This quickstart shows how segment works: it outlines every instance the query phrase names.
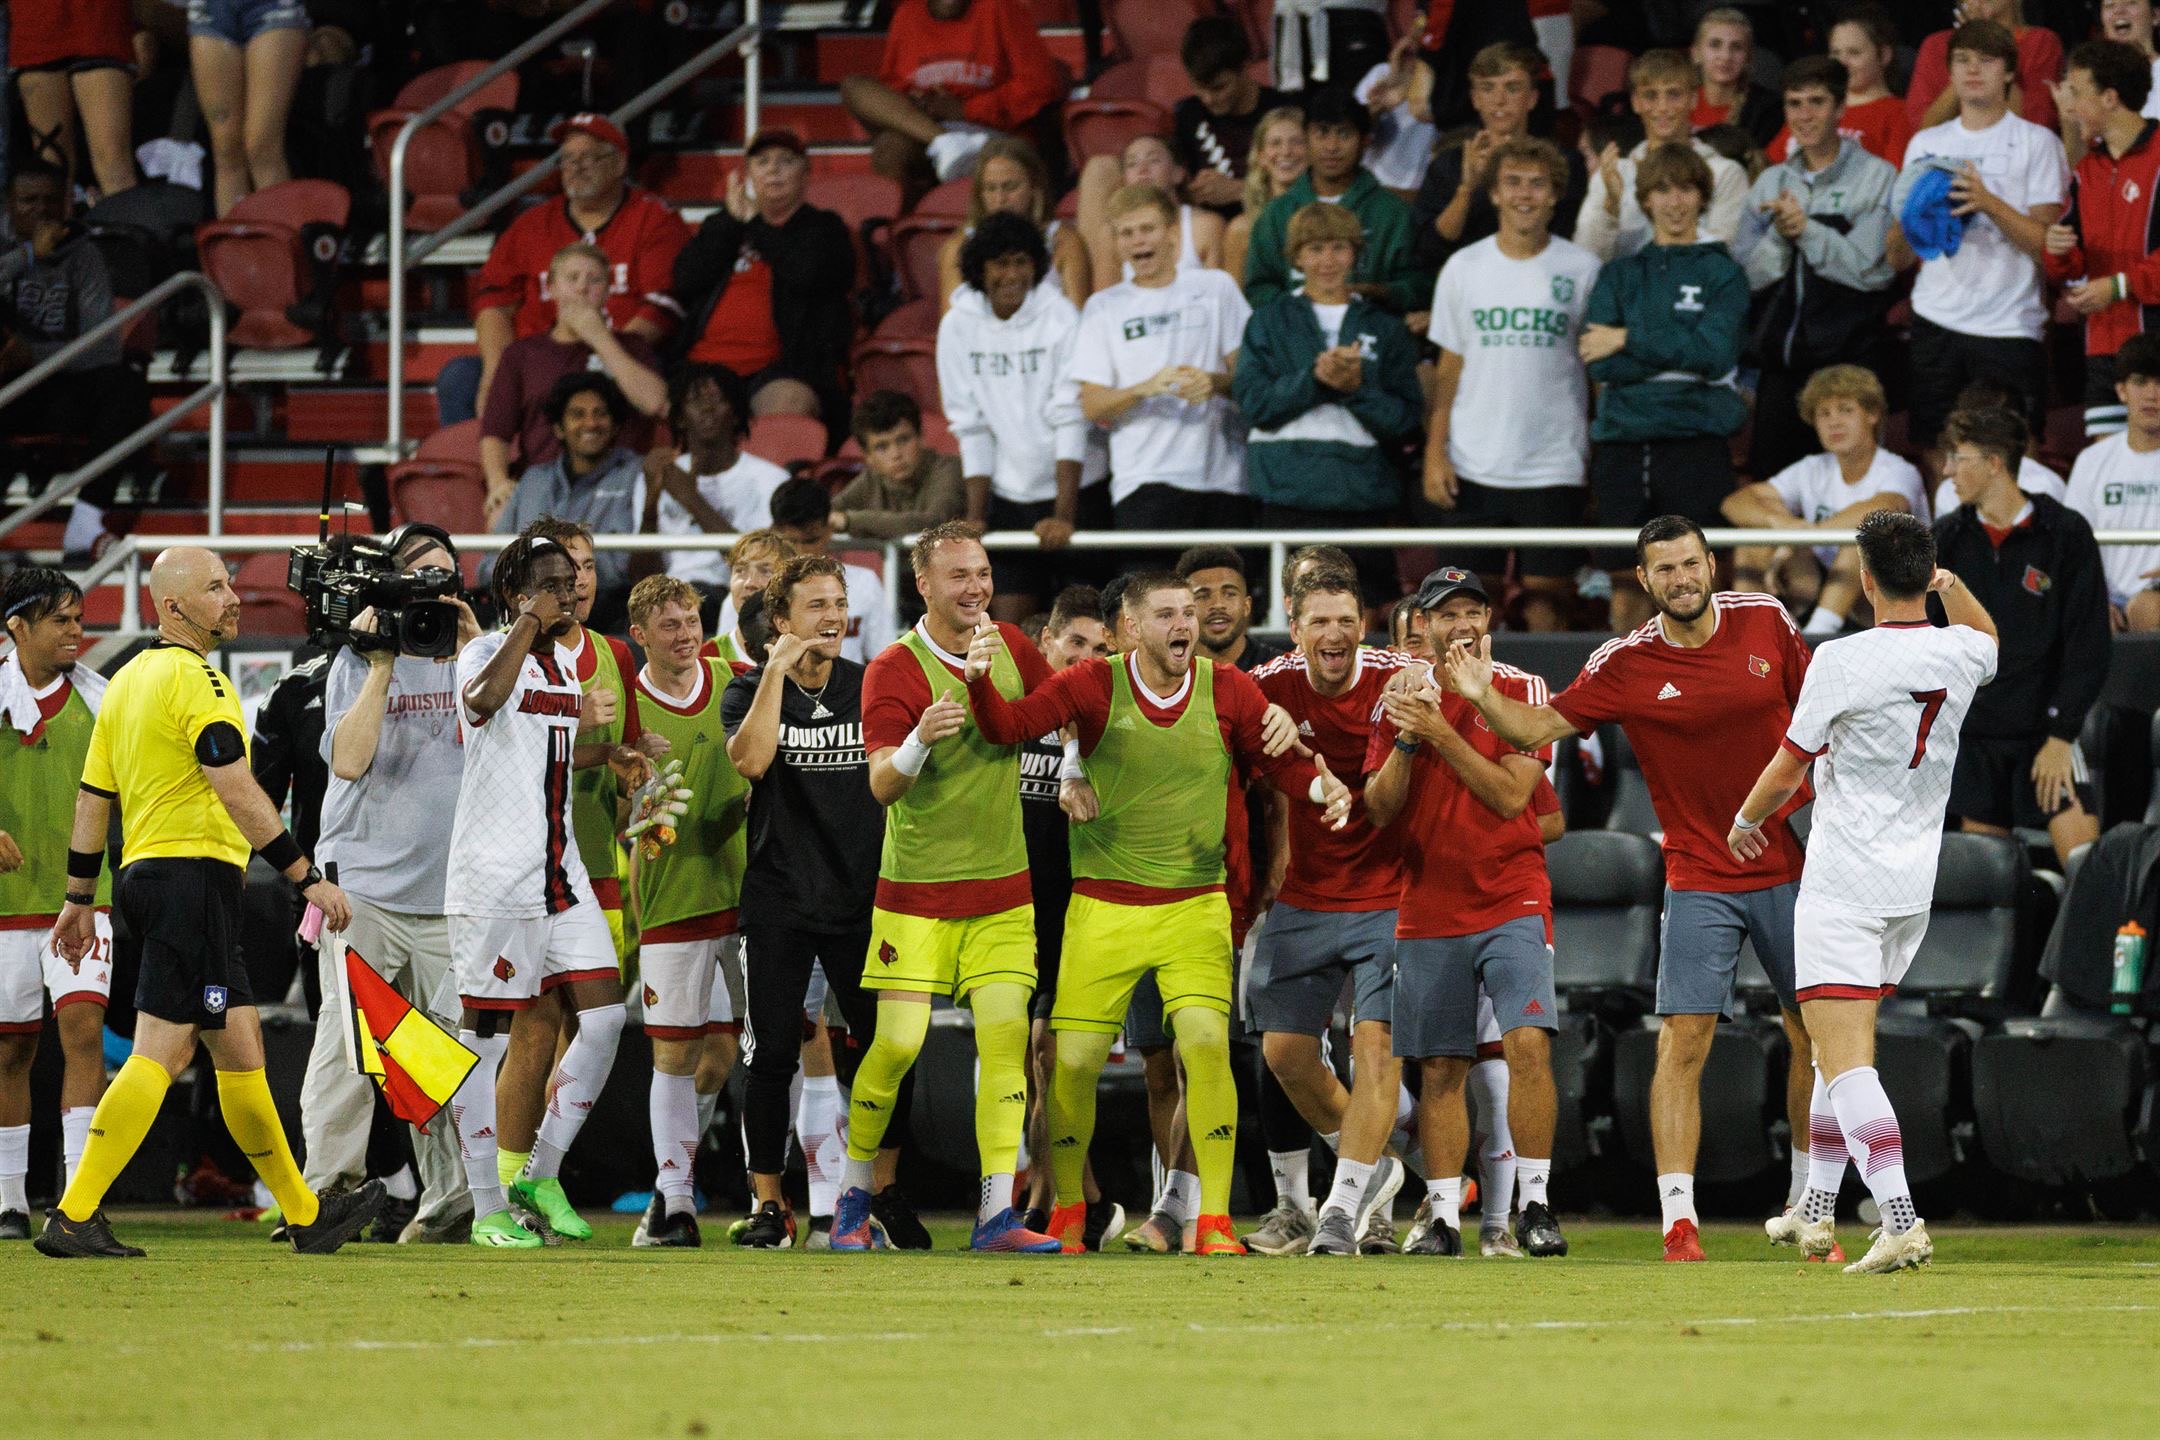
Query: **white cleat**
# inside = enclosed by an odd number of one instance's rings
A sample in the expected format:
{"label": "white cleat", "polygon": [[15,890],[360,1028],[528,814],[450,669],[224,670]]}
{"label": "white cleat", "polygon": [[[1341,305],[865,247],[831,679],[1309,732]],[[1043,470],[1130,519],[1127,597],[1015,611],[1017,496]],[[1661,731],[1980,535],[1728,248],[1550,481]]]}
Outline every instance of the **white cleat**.
{"label": "white cleat", "polygon": [[1525,1259],[1524,1252],[1511,1233],[1503,1228],[1486,1229],[1481,1227],[1479,1239],[1479,1253],[1482,1258],[1496,1258]]}
{"label": "white cleat", "polygon": [[1916,1221],[1912,1228],[1900,1235],[1892,1235],[1884,1229],[1876,1229],[1871,1236],[1872,1246],[1863,1259],[1844,1266],[1846,1273],[1887,1273],[1928,1264],[1932,1256],[1932,1243],[1926,1232],[1924,1221]]}

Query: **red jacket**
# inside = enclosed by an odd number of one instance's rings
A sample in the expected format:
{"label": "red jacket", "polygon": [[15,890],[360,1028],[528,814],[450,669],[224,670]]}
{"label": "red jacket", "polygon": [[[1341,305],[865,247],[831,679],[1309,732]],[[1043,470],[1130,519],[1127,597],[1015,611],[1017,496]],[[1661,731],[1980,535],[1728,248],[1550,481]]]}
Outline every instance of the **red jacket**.
{"label": "red jacket", "polygon": [[496,240],[468,298],[472,314],[494,307],[512,308],[516,339],[544,332],[554,325],[555,307],[545,284],[550,262],[559,249],[581,241],[597,244],[613,262],[607,310],[611,326],[619,331],[638,318],[651,319],[665,333],[681,319],[680,308],[670,295],[675,259],[689,238],[689,227],[666,201],[651,192],[631,184],[615,213],[595,231],[585,233],[569,218],[568,201],[556,196],[526,209]]}
{"label": "red jacket", "polygon": [[2061,284],[2083,276],[2095,280],[2122,274],[2129,297],[2085,318],[2086,354],[2111,357],[2129,336],[2160,328],[2160,247],[2160,142],[2155,138],[2160,122],[2147,120],[2132,147],[2118,160],[2100,143],[2091,147],[2074,170],[2069,207],[2061,220],[2078,232],[2079,240],[2064,256],[2044,255],[2043,268],[2050,281]]}
{"label": "red jacket", "polygon": [[964,119],[998,130],[1014,130],[1066,95],[1069,82],[1045,47],[1031,9],[1021,0],[973,0],[964,14],[951,21],[933,19],[926,0],[902,0],[892,18],[880,64],[879,80],[903,94],[940,88],[962,99]]}

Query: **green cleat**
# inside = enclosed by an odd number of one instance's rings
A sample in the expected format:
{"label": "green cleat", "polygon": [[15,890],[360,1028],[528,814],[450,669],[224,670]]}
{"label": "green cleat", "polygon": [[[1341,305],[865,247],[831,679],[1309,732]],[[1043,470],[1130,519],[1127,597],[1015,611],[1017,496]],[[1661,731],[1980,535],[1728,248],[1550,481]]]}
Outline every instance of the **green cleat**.
{"label": "green cleat", "polygon": [[537,1180],[521,1179],[511,1185],[509,1195],[513,1206],[522,1208],[538,1216],[544,1227],[544,1232],[564,1240],[588,1240],[593,1234],[592,1227],[577,1212],[567,1199],[558,1179],[551,1177]]}
{"label": "green cleat", "polygon": [[491,1248],[526,1249],[541,1248],[543,1244],[541,1237],[523,1226],[510,1211],[505,1210],[496,1212],[472,1223],[469,1241],[472,1245]]}

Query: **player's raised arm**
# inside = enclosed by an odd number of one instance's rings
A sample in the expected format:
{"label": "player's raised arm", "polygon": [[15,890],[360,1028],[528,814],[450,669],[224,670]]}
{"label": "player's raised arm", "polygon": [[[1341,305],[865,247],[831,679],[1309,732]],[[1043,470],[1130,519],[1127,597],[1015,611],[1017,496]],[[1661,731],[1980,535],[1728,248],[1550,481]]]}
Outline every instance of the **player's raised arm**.
{"label": "player's raised arm", "polygon": [[1497,736],[1520,749],[1535,750],[1577,733],[1576,727],[1549,704],[1531,705],[1501,693],[1494,685],[1490,635],[1481,638],[1475,650],[1461,643],[1450,647],[1443,658],[1452,686],[1483,715]]}
{"label": "player's raised arm", "polygon": [[1109,713],[1109,687],[1103,680],[1108,661],[1086,661],[1066,668],[1017,701],[1008,701],[991,681],[989,669],[1006,642],[995,625],[978,629],[969,647],[966,670],[970,708],[985,738],[995,744],[1016,744],[1079,722],[1083,733],[1083,749],[1087,749],[1085,735],[1098,734]]}
{"label": "player's raised arm", "polygon": [[1948,624],[1969,627],[2000,643],[1997,628],[1985,607],[1955,573],[1947,569],[1937,568],[1928,588],[1938,596]]}
{"label": "player's raised arm", "polygon": [[1294,804],[1308,802],[1323,808],[1323,822],[1336,830],[1347,824],[1354,797],[1346,784],[1329,770],[1324,758],[1299,746],[1270,754],[1266,718],[1271,706],[1251,677],[1228,666],[1218,666],[1216,673],[1217,708],[1228,722],[1232,758],[1243,771],[1268,780]]}
{"label": "player's raised arm", "polygon": [[543,592],[527,599],[517,618],[508,629],[504,643],[464,688],[461,699],[467,713],[483,724],[506,704],[515,690],[526,658],[552,617],[541,614],[542,607],[555,607],[554,597]]}

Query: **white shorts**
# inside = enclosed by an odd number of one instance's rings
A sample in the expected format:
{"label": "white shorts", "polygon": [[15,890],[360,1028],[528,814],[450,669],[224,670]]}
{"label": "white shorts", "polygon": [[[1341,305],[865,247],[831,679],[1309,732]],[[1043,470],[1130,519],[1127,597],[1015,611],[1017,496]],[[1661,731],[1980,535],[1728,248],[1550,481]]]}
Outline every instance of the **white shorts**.
{"label": "white shorts", "polygon": [[1803,893],[1794,905],[1796,999],[1800,1002],[1825,999],[1879,999],[1891,994],[1911,964],[1926,934],[1931,914],[1927,911],[1893,916],[1869,915],[1817,900]]}
{"label": "white shorts", "polygon": [[447,917],[455,978],[463,1005],[471,1009],[517,1010],[533,1004],[542,994],[566,983],[619,976],[613,942],[605,917],[597,905],[578,903],[554,916],[507,918],[452,915]]}
{"label": "white shorts", "polygon": [[694,1039],[709,1033],[738,1030],[738,1008],[731,988],[740,986],[739,936],[729,935],[695,940],[640,943],[639,954],[645,1032],[652,1038],[677,1040]]}
{"label": "white shorts", "polygon": [[36,1033],[42,1029],[45,998],[50,995],[55,1011],[67,1004],[92,1001],[104,1006],[109,1001],[112,961],[112,928],[107,910],[94,911],[96,941],[77,970],[53,950],[51,928],[0,931],[0,1033]]}

